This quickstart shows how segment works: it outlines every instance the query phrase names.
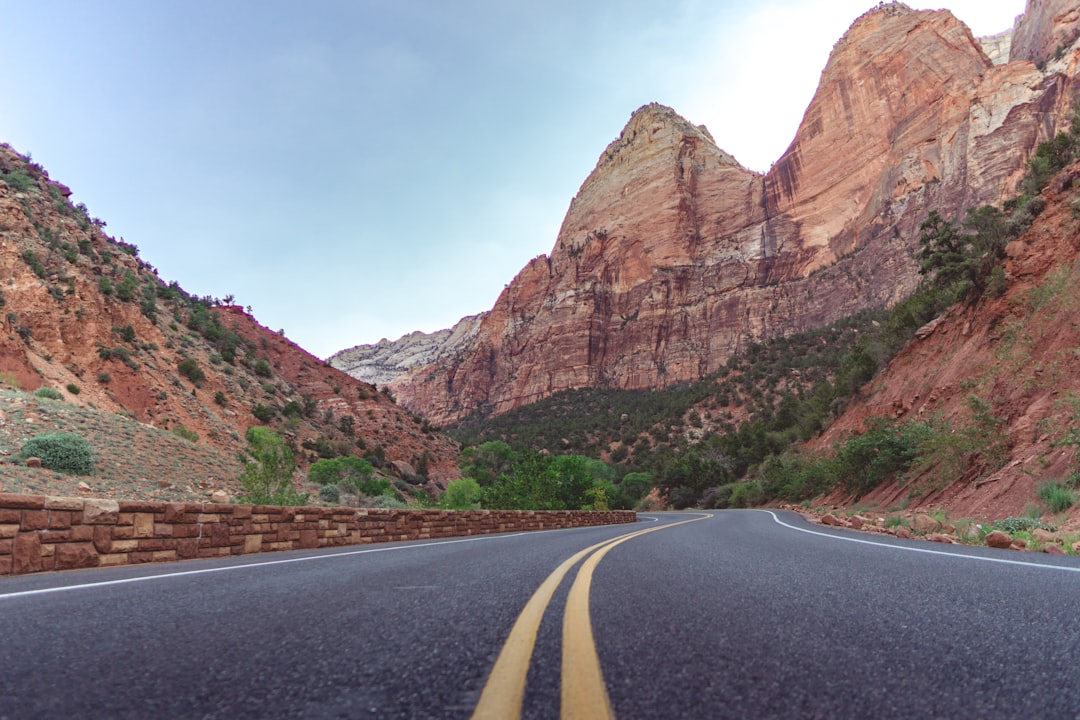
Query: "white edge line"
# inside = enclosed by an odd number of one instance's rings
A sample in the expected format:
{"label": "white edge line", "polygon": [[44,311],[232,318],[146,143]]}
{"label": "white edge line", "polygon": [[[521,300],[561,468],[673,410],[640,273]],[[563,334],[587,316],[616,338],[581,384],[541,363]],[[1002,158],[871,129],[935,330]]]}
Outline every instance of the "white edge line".
{"label": "white edge line", "polygon": [[[74,585],[54,587],[0,594],[0,600],[127,584],[162,579],[264,567],[285,564],[345,557],[378,552],[385,552],[485,540],[505,539],[530,534],[529,531],[504,534],[476,536],[464,538],[406,545],[385,546],[306,556],[297,558],[290,558],[253,562],[237,565],[188,570]],[[205,560],[213,560],[219,558],[201,558]],[[531,531],[532,533],[545,531]]]}
{"label": "white edge line", "polygon": [[918,548],[838,535],[802,528],[786,523],[779,519],[775,513],[769,510],[759,510],[771,515],[775,522],[783,526],[796,531],[837,540],[905,551],[978,561],[1070,572],[1080,572],[1080,567],[1064,566],[1023,561],[964,554],[959,552],[947,552],[924,548]]}

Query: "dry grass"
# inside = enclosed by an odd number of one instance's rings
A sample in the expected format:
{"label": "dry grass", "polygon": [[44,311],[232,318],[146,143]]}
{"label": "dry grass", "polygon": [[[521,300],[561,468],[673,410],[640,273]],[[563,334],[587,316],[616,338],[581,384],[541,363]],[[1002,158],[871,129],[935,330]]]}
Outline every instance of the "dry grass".
{"label": "dry grass", "polygon": [[[240,461],[205,443],[188,441],[166,431],[146,425],[123,415],[73,405],[64,401],[47,399],[20,392],[0,391],[0,485],[5,492],[143,500],[203,501],[215,487],[234,493],[241,470]],[[77,433],[89,441],[94,451],[95,469],[90,476],[72,476],[22,465],[18,455],[22,444],[32,436],[49,431],[63,431]],[[91,491],[79,490],[80,481],[90,486]]]}

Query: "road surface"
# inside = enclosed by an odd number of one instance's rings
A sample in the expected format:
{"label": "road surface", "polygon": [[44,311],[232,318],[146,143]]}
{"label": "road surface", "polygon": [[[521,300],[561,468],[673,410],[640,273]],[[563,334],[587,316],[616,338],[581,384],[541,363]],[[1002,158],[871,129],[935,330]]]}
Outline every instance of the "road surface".
{"label": "road surface", "polygon": [[0,579],[0,718],[621,718],[1080,718],[1080,563],[1076,559],[898,540],[811,525],[792,513],[757,511],[648,514],[632,525],[297,552]]}

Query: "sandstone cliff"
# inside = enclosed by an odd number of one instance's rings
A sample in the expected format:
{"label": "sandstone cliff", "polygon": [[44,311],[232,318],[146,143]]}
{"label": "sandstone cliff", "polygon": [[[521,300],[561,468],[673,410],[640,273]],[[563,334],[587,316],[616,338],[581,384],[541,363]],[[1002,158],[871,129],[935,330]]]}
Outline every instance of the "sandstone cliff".
{"label": "sandstone cliff", "polygon": [[[512,281],[473,334],[433,364],[415,368],[391,384],[401,401],[441,423],[478,411],[499,413],[566,388],[594,385],[628,388],[655,387],[695,378],[714,370],[749,342],[821,325],[866,307],[889,304],[907,293],[918,279],[912,253],[918,225],[932,207],[954,217],[970,206],[1000,202],[1012,195],[1029,153],[1067,119],[1075,94],[1075,53],[1066,53],[1042,70],[1026,59],[995,66],[966,27],[947,11],[916,11],[896,2],[863,14],[835,46],[792,145],[764,177],[741,167],[707,133],[660,104],[642,107],[605,151],[573,200],[550,256],[534,258]],[[1044,11],[1017,23],[1021,49],[1034,46],[1022,38],[1052,36],[1069,15]]]}

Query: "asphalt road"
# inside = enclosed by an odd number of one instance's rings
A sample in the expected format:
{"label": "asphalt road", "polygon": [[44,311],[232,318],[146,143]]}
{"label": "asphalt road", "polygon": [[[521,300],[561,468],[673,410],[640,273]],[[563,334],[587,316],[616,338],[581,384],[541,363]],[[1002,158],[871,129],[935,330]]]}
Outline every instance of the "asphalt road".
{"label": "asphalt road", "polygon": [[902,541],[812,526],[790,512],[726,511],[645,516],[635,525],[290,553],[0,579],[0,718],[514,718],[573,718],[1080,718],[1080,563],[1075,559]]}

